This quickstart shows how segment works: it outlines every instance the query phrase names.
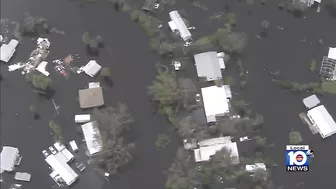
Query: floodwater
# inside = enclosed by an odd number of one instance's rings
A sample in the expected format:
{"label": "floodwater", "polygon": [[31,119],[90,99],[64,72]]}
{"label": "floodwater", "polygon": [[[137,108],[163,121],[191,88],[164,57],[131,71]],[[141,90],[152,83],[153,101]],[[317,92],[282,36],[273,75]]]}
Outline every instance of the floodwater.
{"label": "floodwater", "polygon": [[[309,69],[312,58],[320,61],[327,52],[328,45],[335,45],[336,19],[329,16],[322,6],[320,14],[312,9],[306,12],[306,18],[295,18],[285,11],[278,10],[276,1],[268,1],[265,6],[254,4],[250,15],[247,6],[243,2],[229,1],[230,12],[237,13],[237,26],[234,31],[248,32],[249,40],[242,62],[248,71],[248,87],[244,90],[235,92],[239,93],[239,98],[247,100],[254,110],[265,116],[265,127],[261,133],[277,146],[266,152],[280,165],[273,170],[274,181],[288,189],[296,188],[297,183],[303,182],[300,188],[313,189],[317,188],[332,189],[334,174],[335,162],[330,160],[336,159],[336,155],[334,151],[335,137],[323,140],[319,136],[311,134],[307,126],[302,124],[298,114],[304,110],[301,100],[310,94],[295,94],[282,89],[271,81],[271,73],[279,69],[283,78],[305,83],[318,80],[317,73],[311,73]],[[18,21],[23,18],[24,13],[28,12],[35,16],[40,16],[48,19],[50,24],[66,32],[65,36],[53,34],[49,38],[52,44],[49,60],[62,58],[69,54],[79,53],[80,60],[74,63],[79,66],[89,60],[81,43],[81,34],[86,31],[102,36],[106,45],[97,60],[101,65],[111,67],[114,87],[104,86],[105,103],[114,105],[118,102],[126,102],[136,121],[132,134],[137,146],[137,159],[132,169],[111,181],[109,188],[128,189],[128,188],[155,189],[164,188],[165,177],[161,172],[168,167],[173,159],[178,142],[173,142],[166,150],[158,151],[154,145],[157,134],[169,130],[169,126],[161,116],[152,115],[152,110],[146,94],[146,88],[154,78],[156,57],[148,49],[148,39],[138,25],[130,20],[127,14],[114,11],[112,6],[106,3],[90,4],[83,7],[78,5],[78,1],[24,0],[1,0],[1,18],[7,18]],[[91,79],[84,75],[73,75],[67,80],[52,72],[53,85],[56,90],[55,101],[60,107],[60,115],[54,118],[53,102],[37,98],[20,74],[6,71],[6,66],[1,65],[1,73],[5,79],[1,84],[1,144],[17,146],[24,158],[18,170],[32,173],[32,181],[26,187],[30,189],[49,188],[54,183],[48,176],[49,171],[40,152],[52,143],[48,121],[55,118],[62,127],[65,140],[71,140],[75,134],[74,115],[81,112],[76,99],[78,89],[84,88]],[[304,139],[304,143],[312,146],[316,154],[309,173],[297,173],[293,174],[285,172],[285,146],[288,142],[288,134],[292,129],[300,131]],[[184,8],[191,25],[196,26],[196,30],[192,32],[196,39],[213,32],[219,27],[224,27],[224,20],[210,20],[209,17],[214,13],[225,12],[225,1],[212,1],[207,3],[209,10],[204,12],[184,1],[175,7]],[[27,40],[19,46],[17,55],[11,62],[25,60],[35,44]],[[260,30],[260,22],[265,19],[271,22],[271,28],[268,39],[257,40],[255,36]],[[326,95],[320,99],[336,118],[336,96]],[[40,120],[34,121],[28,111],[29,104],[36,104],[41,116]],[[73,188],[84,189],[91,189],[96,183],[84,184],[89,180],[83,179]],[[166,7],[159,17],[166,21],[168,17],[167,12],[174,8]],[[321,37],[326,44],[317,43]],[[177,136],[172,136],[172,141],[178,141]],[[279,30],[276,26],[281,26],[285,30]],[[306,38],[306,42],[299,41]]]}

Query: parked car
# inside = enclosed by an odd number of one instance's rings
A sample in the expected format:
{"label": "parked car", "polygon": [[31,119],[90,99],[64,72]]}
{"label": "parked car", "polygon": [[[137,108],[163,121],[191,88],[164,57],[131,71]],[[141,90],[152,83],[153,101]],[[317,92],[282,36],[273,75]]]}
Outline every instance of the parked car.
{"label": "parked car", "polygon": [[71,148],[73,152],[78,152],[79,150],[75,140],[73,140],[69,142]]}
{"label": "parked car", "polygon": [[46,150],[43,150],[42,152],[45,158],[50,155]]}
{"label": "parked car", "polygon": [[196,100],[198,103],[201,99],[201,98],[200,94],[196,94]]}
{"label": "parked car", "polygon": [[51,146],[50,145],[49,149],[51,153],[55,155],[56,153],[57,155],[57,151]]}

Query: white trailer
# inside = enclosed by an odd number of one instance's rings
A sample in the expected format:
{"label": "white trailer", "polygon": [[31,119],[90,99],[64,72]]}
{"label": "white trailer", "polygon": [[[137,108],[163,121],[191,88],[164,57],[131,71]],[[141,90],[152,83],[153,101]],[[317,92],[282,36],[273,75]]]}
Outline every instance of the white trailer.
{"label": "white trailer", "polygon": [[3,61],[7,63],[11,58],[15,52],[16,50],[16,48],[19,43],[17,40],[13,39],[7,44],[2,44],[1,49],[1,57],[0,55],[1,61]]}
{"label": "white trailer", "polygon": [[75,122],[78,123],[86,123],[90,121],[91,119],[91,115],[89,114],[81,114],[79,115],[75,115]]}
{"label": "white trailer", "polygon": [[74,159],[74,155],[62,144],[58,142],[56,142],[55,144],[54,142],[54,147],[65,156],[68,160],[68,162],[73,160]]}
{"label": "white trailer", "polygon": [[71,147],[73,152],[77,152],[79,150],[75,140],[70,141],[69,143]]}
{"label": "white trailer", "polygon": [[49,155],[45,160],[55,172],[59,174],[59,175],[68,186],[72,185],[78,178],[78,175],[66,162],[58,160],[54,155]]}

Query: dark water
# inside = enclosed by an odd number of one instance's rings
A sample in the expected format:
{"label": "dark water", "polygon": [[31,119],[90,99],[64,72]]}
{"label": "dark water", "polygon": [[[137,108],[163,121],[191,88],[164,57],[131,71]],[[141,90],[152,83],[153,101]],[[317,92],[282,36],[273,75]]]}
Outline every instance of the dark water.
{"label": "dark water", "polygon": [[[318,77],[316,73],[311,73],[309,69],[311,59],[321,60],[327,53],[328,44],[336,44],[336,19],[329,17],[323,7],[320,14],[310,9],[306,14],[306,19],[295,18],[287,12],[278,10],[276,1],[270,1],[264,6],[257,4],[253,6],[253,13],[249,16],[246,4],[233,1],[206,1],[210,11],[204,12],[184,0],[176,7],[184,8],[190,21],[198,29],[192,33],[196,38],[213,32],[219,27],[224,27],[225,21],[208,19],[215,12],[224,12],[225,3],[230,3],[230,11],[237,14],[237,27],[233,30],[248,32],[249,41],[243,60],[244,66],[249,72],[247,90],[238,92],[243,99],[251,103],[252,108],[265,116],[265,128],[261,133],[277,146],[267,152],[280,166],[273,171],[274,180],[290,189],[295,188],[296,183],[304,181],[300,188],[317,188],[332,189],[334,174],[336,154],[334,151],[335,137],[323,140],[318,136],[313,136],[305,125],[301,123],[298,114],[304,110],[301,99],[309,94],[295,94],[281,89],[271,81],[270,71],[280,70],[283,77],[302,82],[315,81]],[[108,3],[85,5],[82,9],[75,1],[27,0],[1,0],[1,17],[13,20],[21,20],[26,12],[47,18],[52,25],[66,32],[65,36],[54,34],[49,38],[52,44],[49,59],[63,58],[70,53],[74,54],[79,53],[80,59],[74,64],[81,65],[89,59],[81,42],[81,34],[86,31],[101,35],[108,48],[103,49],[97,60],[101,65],[111,67],[112,71],[113,87],[104,87],[105,103],[113,105],[120,101],[127,103],[136,121],[134,125],[133,136],[136,142],[138,159],[131,170],[112,181],[106,188],[129,189],[129,188],[154,189],[164,188],[164,176],[160,173],[170,164],[175,153],[176,142],[163,151],[158,152],[154,144],[157,133],[168,131],[169,125],[159,116],[153,116],[146,92],[146,86],[150,84],[155,75],[154,66],[156,59],[147,48],[148,40],[142,30],[123,13],[115,12]],[[1,145],[12,145],[19,148],[23,156],[23,161],[18,170],[32,173],[32,182],[26,186],[30,189],[49,188],[53,183],[48,176],[49,171],[42,157],[41,151],[49,146],[52,141],[47,122],[52,119],[54,112],[52,102],[37,98],[19,73],[8,73],[2,64],[1,70],[4,80],[1,84]],[[78,89],[85,87],[91,79],[84,75],[72,75],[69,80],[65,80],[56,74],[52,73],[56,93],[54,98],[60,107],[60,115],[56,119],[62,126],[66,140],[72,140],[75,130],[74,115],[80,112],[76,98]],[[310,172],[305,174],[291,174],[285,172],[285,146],[288,142],[288,134],[292,129],[300,131],[306,144],[311,145],[315,151],[316,157],[312,164]],[[11,62],[16,62],[27,58],[29,53],[34,47],[34,42],[25,41],[18,49],[17,55]],[[271,30],[267,39],[258,40],[254,37],[260,30],[260,22],[264,19],[271,21]],[[332,114],[336,117],[336,96],[326,95],[320,98]],[[41,120],[34,121],[28,111],[28,105],[36,103],[41,113]],[[73,186],[80,189],[91,189],[95,184],[86,179],[81,179],[80,184]],[[174,8],[167,7],[159,16],[165,22],[168,18],[167,12]],[[321,38],[327,43],[322,45],[317,42]],[[305,38],[313,44],[299,42]],[[279,24],[285,31],[276,29]],[[173,135],[173,141],[178,141]]]}

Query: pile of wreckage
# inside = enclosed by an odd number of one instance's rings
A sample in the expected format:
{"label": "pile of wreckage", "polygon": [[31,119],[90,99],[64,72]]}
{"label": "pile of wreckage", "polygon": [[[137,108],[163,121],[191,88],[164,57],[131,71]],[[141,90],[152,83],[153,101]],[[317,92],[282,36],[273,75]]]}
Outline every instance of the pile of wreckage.
{"label": "pile of wreckage", "polygon": [[[5,172],[14,172],[16,167],[16,166],[20,165],[22,158],[22,157],[19,152],[18,148],[9,146],[3,146],[0,156],[1,163],[0,166],[0,173],[1,177],[0,182],[4,182],[2,178],[2,174]],[[29,182],[31,179],[31,174],[24,172],[16,172],[14,176],[14,179],[18,181],[22,181]],[[23,185],[19,184],[14,184],[9,188],[13,189],[15,188],[19,188]]]}
{"label": "pile of wreckage", "polygon": [[[48,62],[44,60],[46,60],[49,54],[50,43],[47,38],[37,38],[37,48],[30,53],[30,58],[25,62],[21,62],[14,64],[8,66],[9,71],[13,71],[21,69],[23,75],[27,74],[34,70],[36,70],[48,77],[50,74],[46,69]],[[52,61],[55,65],[55,71],[59,72],[62,76],[66,77],[70,76],[69,75],[68,71],[71,71],[75,73],[79,74],[83,72],[90,76],[90,77],[94,77],[98,74],[102,67],[98,64],[96,60],[91,60],[85,65],[78,68],[70,66],[70,63],[74,60],[72,55],[69,55],[63,59],[59,59]]]}

